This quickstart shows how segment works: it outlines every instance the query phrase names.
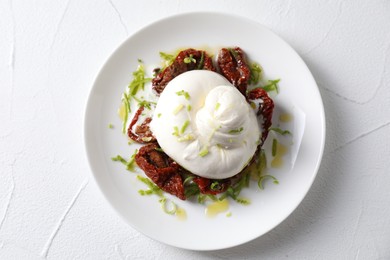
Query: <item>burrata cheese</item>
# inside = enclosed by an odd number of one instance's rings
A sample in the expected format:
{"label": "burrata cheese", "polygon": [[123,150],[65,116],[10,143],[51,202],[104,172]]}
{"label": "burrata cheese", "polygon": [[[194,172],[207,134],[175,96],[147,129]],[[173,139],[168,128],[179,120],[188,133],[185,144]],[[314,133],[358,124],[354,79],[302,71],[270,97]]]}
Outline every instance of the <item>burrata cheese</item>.
{"label": "burrata cheese", "polygon": [[150,127],[159,144],[166,154],[187,170],[198,176],[213,179],[223,179],[231,177],[240,172],[249,162],[255,153],[261,137],[261,130],[256,117],[254,109],[249,105],[245,98],[226,78],[215,72],[204,70],[193,70],[182,74],[173,79],[162,92],[157,104]]}

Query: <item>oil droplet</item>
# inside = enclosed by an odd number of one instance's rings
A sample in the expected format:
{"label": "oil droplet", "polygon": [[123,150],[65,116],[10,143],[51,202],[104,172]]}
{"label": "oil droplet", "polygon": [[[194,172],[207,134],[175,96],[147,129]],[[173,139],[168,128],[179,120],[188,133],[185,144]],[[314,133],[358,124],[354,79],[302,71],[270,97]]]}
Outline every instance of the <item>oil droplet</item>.
{"label": "oil droplet", "polygon": [[176,212],[177,219],[181,221],[185,221],[187,218],[187,214],[185,210],[181,208],[178,208]]}
{"label": "oil droplet", "polygon": [[121,120],[124,121],[125,119],[125,115],[126,111],[125,104],[122,102],[118,110],[118,114]]}
{"label": "oil droplet", "polygon": [[205,211],[206,216],[212,218],[216,216],[216,215],[220,213],[225,212],[229,209],[229,202],[226,198],[221,201],[216,201],[207,206],[206,210]]}
{"label": "oil droplet", "polygon": [[285,122],[290,122],[293,118],[294,117],[290,114],[284,113],[285,114],[281,114],[279,117],[279,120],[282,122],[287,123]]}
{"label": "oil droplet", "polygon": [[271,167],[276,168],[281,168],[283,165],[283,156],[287,153],[288,149],[288,148],[280,143],[278,143],[275,157],[273,159],[271,162]]}

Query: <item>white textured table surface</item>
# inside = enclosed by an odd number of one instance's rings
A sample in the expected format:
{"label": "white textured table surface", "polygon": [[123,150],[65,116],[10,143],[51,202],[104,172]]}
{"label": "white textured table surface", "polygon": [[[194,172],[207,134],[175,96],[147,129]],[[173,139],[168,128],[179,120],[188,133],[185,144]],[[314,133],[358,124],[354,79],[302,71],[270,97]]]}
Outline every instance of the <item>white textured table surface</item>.
{"label": "white textured table surface", "polygon": [[[390,259],[390,74],[390,1],[385,1],[183,1],[121,1],[117,0],[85,1],[5,1],[0,1],[0,201],[0,259],[215,259]],[[97,72],[113,50],[131,34],[151,22],[170,15],[190,11],[218,11],[238,14],[254,20],[267,26],[291,44],[305,60],[320,87],[327,118],[327,140],[322,164],[313,186],[301,205],[283,223],[267,234],[251,242],[235,248],[211,252],[199,252],[177,249],[151,240],[125,224],[109,206],[92,180],[84,152],[83,137],[83,117],[87,96]]]}

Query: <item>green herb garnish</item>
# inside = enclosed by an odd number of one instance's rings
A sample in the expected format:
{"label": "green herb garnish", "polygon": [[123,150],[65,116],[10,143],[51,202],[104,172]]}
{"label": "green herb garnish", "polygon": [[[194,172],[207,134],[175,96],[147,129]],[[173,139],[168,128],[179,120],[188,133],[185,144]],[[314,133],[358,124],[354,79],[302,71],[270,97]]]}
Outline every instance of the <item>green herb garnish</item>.
{"label": "green herb garnish", "polygon": [[238,128],[240,129],[234,129],[229,131],[229,133],[234,134],[242,132],[244,128],[242,127]]}
{"label": "green herb garnish", "polygon": [[217,111],[219,109],[220,105],[220,103],[218,101],[215,106],[215,111]]}
{"label": "green herb garnish", "polygon": [[213,181],[210,186],[210,189],[216,191],[221,189],[221,186],[219,182],[217,181]]}
{"label": "green herb garnish", "polygon": [[203,69],[204,63],[204,50],[203,52],[202,50],[201,55],[200,61],[197,67],[197,69]]}
{"label": "green herb garnish", "polygon": [[149,110],[151,110],[151,105],[155,105],[158,103],[151,101],[149,101],[137,98],[136,96],[132,95],[131,97],[135,99],[138,103],[138,105],[141,107],[142,106],[148,109]]}
{"label": "green herb garnish", "polygon": [[116,162],[117,161],[118,161],[125,165],[127,164],[127,162],[122,156],[118,155],[116,157],[112,157],[111,160]]}
{"label": "green herb garnish", "polygon": [[177,205],[173,202],[174,201],[168,200],[164,197],[159,200],[159,201],[161,204],[162,208],[164,212],[170,215],[174,215],[175,214],[177,210]]}
{"label": "green herb garnish", "polygon": [[189,120],[186,120],[180,130],[180,133],[183,134],[188,126],[189,126],[190,122]]}
{"label": "green herb garnish", "polygon": [[279,93],[278,82],[281,80],[279,79],[275,80],[268,80],[269,84],[265,86],[262,87],[262,90],[263,88],[266,92],[275,91],[277,92],[275,93]]}
{"label": "green herb garnish", "polygon": [[175,93],[179,96],[184,96],[185,98],[185,99],[189,100],[190,98],[190,97],[189,93],[183,90],[182,90]]}
{"label": "green herb garnish", "polygon": [[209,152],[207,147],[206,147],[202,148],[203,149],[199,152],[199,156],[203,157],[207,155]]}
{"label": "green herb garnish", "polygon": [[260,176],[260,177],[258,181],[258,186],[262,191],[264,188],[263,183],[265,179],[269,178],[273,179],[273,183],[275,184],[279,184],[279,182],[274,176],[270,175],[264,175]]}
{"label": "green herb garnish", "polygon": [[183,182],[183,186],[185,187],[185,194],[186,198],[189,198],[193,196],[201,194],[199,188],[197,184],[193,182],[194,176],[190,175],[191,176],[186,177]]}
{"label": "green herb garnish", "polygon": [[168,65],[172,64],[175,58],[175,55],[174,54],[170,54],[163,52],[159,52],[160,56]]}
{"label": "green herb garnish", "polygon": [[277,147],[278,143],[277,139],[273,139],[272,146],[272,156],[274,156],[275,158],[277,151]]}
{"label": "green herb garnish", "polygon": [[174,133],[173,131],[172,135],[179,137],[179,128],[176,126],[174,126],[173,130],[174,128]]}
{"label": "green herb garnish", "polygon": [[161,189],[149,179],[145,177],[140,176],[142,175],[137,175],[137,179],[139,180],[148,186],[149,189],[147,190],[141,190],[138,192],[142,195],[148,195],[155,194],[161,197],[163,196],[163,193]]}
{"label": "green herb garnish", "polygon": [[231,48],[228,48],[229,52],[231,53],[235,60],[238,60],[238,55],[237,51]]}
{"label": "green herb garnish", "polygon": [[228,188],[224,194],[221,194],[223,195],[219,197],[219,200],[222,200],[229,196],[230,197],[236,201],[242,189],[249,186],[250,178],[250,171],[246,170],[237,182]]}
{"label": "green herb garnish", "polygon": [[151,81],[151,78],[146,78],[145,75],[145,69],[143,64],[141,63],[143,62],[138,62],[140,63],[138,66],[137,70],[133,72],[133,79],[128,86],[129,92],[132,96],[136,95],[139,90],[140,89],[144,90],[144,88],[145,84]]}
{"label": "green herb garnish", "polygon": [[271,127],[269,130],[273,131],[279,134],[284,135],[291,134],[291,132],[287,130],[283,130],[279,128],[275,127]]}
{"label": "green herb garnish", "polygon": [[128,116],[131,111],[130,105],[129,102],[129,97],[124,92],[122,99],[123,104],[125,109],[125,112],[122,125],[122,133],[126,133],[126,128],[127,124]]}
{"label": "green herb garnish", "polygon": [[250,72],[251,72],[250,76],[250,80],[249,80],[248,84],[258,84],[261,78],[262,72],[263,71],[261,67],[258,63],[253,63],[250,67]]}
{"label": "green herb garnish", "polygon": [[191,63],[196,63],[196,59],[192,57],[194,56],[191,54],[189,55],[191,56],[184,58],[183,62],[184,60],[184,63],[188,64]]}
{"label": "green herb garnish", "polygon": [[217,201],[218,199],[215,195],[209,194],[199,194],[198,197],[198,203],[202,204],[207,200],[205,199],[209,199],[213,201]]}
{"label": "green herb garnish", "polygon": [[194,138],[191,134],[187,134],[183,136],[182,136],[177,139],[179,142],[188,141],[190,141],[194,139]]}
{"label": "green herb garnish", "polygon": [[191,105],[187,105],[187,111],[191,111],[192,107]]}
{"label": "green herb garnish", "polygon": [[182,104],[180,104],[174,109],[173,114],[176,115],[183,109],[184,105]]}
{"label": "green herb garnish", "polygon": [[259,177],[262,176],[264,172],[267,167],[267,162],[266,155],[263,149],[261,149],[259,155],[258,160],[256,165],[258,175],[257,173],[258,178]]}
{"label": "green herb garnish", "polygon": [[108,126],[109,129],[113,129],[114,127],[112,123],[109,123]]}
{"label": "green herb garnish", "polygon": [[115,157],[111,157],[112,161],[118,161],[125,165],[127,170],[134,172],[135,169],[134,168],[136,163],[135,162],[135,155],[137,154],[138,150],[136,149],[133,154],[130,158],[129,160],[125,160],[122,156],[118,155]]}
{"label": "green herb garnish", "polygon": [[245,205],[249,205],[250,204],[250,200],[245,198],[237,198],[236,201],[241,204]]}

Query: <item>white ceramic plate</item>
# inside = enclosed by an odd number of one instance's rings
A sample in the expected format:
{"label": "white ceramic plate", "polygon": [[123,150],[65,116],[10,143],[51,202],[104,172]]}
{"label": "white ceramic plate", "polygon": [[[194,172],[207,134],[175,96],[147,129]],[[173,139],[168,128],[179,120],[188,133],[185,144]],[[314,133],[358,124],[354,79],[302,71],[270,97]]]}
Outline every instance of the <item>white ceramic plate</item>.
{"label": "white ceramic plate", "polygon": [[[197,250],[211,250],[227,248],[241,244],[261,236],[282,222],[301,202],[312,184],[321,161],[325,139],[325,119],[322,101],[316,84],[308,68],[294,50],[280,38],[262,25],[243,18],[224,14],[210,13],[190,13],[167,18],[150,25],[131,36],[112,54],[99,73],[89,96],[85,117],[85,140],[87,155],[95,180],[110,204],[131,226],[151,238],[176,247]],[[292,169],[285,168],[271,172],[280,181],[279,185],[275,185],[268,181],[264,190],[259,190],[255,182],[241,194],[251,200],[251,205],[245,206],[232,202],[229,211],[233,215],[220,214],[212,219],[205,216],[203,205],[173,198],[174,202],[186,211],[188,217],[184,222],[163,212],[156,196],[139,196],[138,190],[146,187],[135,178],[136,174],[126,171],[122,164],[112,162],[110,158],[118,154],[130,156],[136,146],[128,146],[126,137],[121,132],[121,123],[117,113],[121,95],[131,79],[131,74],[137,66],[137,59],[141,58],[145,64],[155,64],[160,61],[159,51],[171,51],[181,47],[189,47],[218,49],[223,46],[240,46],[252,60],[258,61],[265,70],[264,76],[268,79],[280,78],[280,94],[275,98],[276,114],[284,110],[291,112],[299,110],[305,120],[296,120],[292,130],[302,134],[302,140],[295,141],[296,155],[296,160]],[[114,124],[114,129],[107,128],[110,123]]]}

